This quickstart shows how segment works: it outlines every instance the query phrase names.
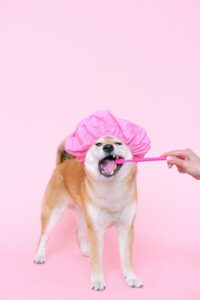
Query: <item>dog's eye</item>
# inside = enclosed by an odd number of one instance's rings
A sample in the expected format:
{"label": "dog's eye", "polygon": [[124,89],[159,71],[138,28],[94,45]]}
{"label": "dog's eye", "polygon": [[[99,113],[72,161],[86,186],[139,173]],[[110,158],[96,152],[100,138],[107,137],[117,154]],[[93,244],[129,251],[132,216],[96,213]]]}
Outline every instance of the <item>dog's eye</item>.
{"label": "dog's eye", "polygon": [[120,142],[115,142],[116,145],[122,145],[122,143]]}
{"label": "dog's eye", "polygon": [[102,143],[99,142],[94,145],[98,146],[102,146]]}

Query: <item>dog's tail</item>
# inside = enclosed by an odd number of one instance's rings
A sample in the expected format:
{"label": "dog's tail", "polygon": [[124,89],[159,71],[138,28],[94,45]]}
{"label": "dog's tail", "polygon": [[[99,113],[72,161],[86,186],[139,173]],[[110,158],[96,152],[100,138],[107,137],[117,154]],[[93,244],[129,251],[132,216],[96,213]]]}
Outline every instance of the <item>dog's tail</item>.
{"label": "dog's tail", "polygon": [[73,159],[76,157],[70,154],[66,151],[64,145],[65,145],[65,141],[67,140],[63,140],[61,144],[59,146],[57,150],[56,161],[56,165],[58,165],[64,162],[65,160],[69,159]]}

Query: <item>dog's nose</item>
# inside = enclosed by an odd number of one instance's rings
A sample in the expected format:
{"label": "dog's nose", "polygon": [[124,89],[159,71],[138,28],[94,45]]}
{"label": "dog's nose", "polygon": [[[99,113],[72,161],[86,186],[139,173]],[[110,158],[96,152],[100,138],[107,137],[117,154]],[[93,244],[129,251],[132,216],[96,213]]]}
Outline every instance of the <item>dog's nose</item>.
{"label": "dog's nose", "polygon": [[114,151],[114,146],[111,144],[107,144],[103,146],[103,150],[107,153],[112,153],[110,152]]}

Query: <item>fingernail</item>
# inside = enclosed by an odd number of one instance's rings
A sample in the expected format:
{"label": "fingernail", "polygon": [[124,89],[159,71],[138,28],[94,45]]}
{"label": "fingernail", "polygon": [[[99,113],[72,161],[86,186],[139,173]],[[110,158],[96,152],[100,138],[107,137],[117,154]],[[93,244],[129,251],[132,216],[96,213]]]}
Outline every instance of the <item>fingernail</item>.
{"label": "fingernail", "polygon": [[173,160],[171,156],[167,156],[166,160],[168,161],[172,161]]}

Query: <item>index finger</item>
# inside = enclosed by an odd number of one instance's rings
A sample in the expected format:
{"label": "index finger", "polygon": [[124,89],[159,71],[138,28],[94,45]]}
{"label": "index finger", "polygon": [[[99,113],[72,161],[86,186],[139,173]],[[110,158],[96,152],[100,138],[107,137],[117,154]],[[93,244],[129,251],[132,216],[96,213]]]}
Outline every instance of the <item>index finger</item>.
{"label": "index finger", "polygon": [[187,158],[188,156],[188,154],[186,150],[171,150],[173,151],[169,151],[161,155],[164,156],[173,156],[181,158]]}

